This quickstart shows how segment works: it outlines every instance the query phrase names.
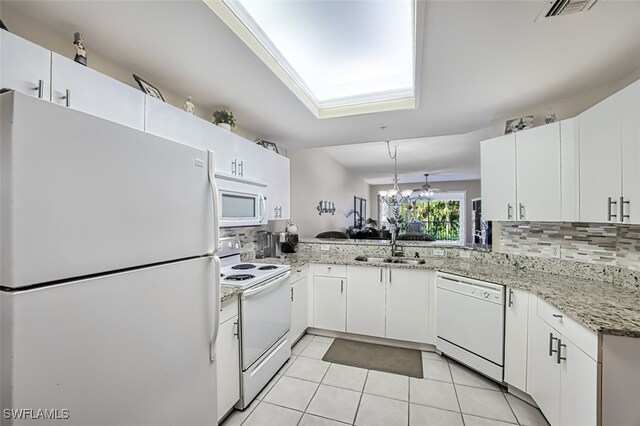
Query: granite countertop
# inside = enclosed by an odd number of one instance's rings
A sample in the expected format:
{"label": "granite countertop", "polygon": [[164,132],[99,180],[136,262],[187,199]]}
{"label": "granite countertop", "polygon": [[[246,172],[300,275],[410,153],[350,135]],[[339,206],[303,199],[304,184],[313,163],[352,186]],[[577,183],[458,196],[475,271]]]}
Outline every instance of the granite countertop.
{"label": "granite countertop", "polygon": [[640,293],[611,283],[563,276],[542,272],[516,268],[463,259],[439,258],[425,258],[426,263],[422,265],[367,263],[355,260],[356,255],[309,255],[295,254],[283,259],[272,258],[260,259],[264,263],[287,264],[294,268],[300,268],[309,263],[316,263],[432,270],[504,285],[529,291],[545,300],[593,331],[604,334],[624,336],[640,338]]}
{"label": "granite countertop", "polygon": [[[466,249],[470,250],[489,251],[491,250],[491,246],[468,243],[462,244],[446,241],[423,241],[401,240],[397,240],[397,245],[404,247],[424,247],[445,248]],[[389,246],[390,240],[363,239],[325,239],[303,237],[298,240],[302,243],[315,244],[349,245]]]}
{"label": "granite countertop", "polygon": [[221,285],[221,291],[220,295],[221,303],[222,303],[232,298],[239,293],[239,289],[233,286]]}

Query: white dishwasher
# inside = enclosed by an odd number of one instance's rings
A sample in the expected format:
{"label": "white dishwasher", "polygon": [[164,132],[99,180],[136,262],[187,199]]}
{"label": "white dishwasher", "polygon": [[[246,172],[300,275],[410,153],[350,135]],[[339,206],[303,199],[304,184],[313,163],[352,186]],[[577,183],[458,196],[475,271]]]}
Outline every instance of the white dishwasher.
{"label": "white dishwasher", "polygon": [[503,382],[504,350],[504,286],[447,274],[438,274],[437,283],[437,337],[436,346],[438,350],[489,377],[499,382]]}

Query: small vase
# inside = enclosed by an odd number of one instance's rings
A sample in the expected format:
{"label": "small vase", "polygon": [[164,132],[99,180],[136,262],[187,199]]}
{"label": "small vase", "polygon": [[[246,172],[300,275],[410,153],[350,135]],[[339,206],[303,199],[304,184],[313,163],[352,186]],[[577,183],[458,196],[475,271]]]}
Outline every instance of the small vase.
{"label": "small vase", "polygon": [[226,131],[231,131],[231,125],[227,123],[220,123],[216,125],[222,128],[228,130]]}

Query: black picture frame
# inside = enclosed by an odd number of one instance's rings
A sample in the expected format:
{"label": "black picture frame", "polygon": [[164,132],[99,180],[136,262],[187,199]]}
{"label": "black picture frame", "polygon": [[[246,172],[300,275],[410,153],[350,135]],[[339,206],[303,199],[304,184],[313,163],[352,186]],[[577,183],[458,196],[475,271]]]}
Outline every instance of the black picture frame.
{"label": "black picture frame", "polygon": [[279,151],[277,145],[273,142],[262,140],[260,140],[259,143],[261,145],[265,148],[275,152],[279,154]]}
{"label": "black picture frame", "polygon": [[133,78],[138,84],[141,90],[145,93],[164,102],[166,102],[160,91],[154,86],[139,76],[133,73]]}
{"label": "black picture frame", "polygon": [[366,221],[366,206],[367,200],[356,196],[354,196],[354,205],[353,209],[354,213],[354,227],[357,228],[363,227]]}

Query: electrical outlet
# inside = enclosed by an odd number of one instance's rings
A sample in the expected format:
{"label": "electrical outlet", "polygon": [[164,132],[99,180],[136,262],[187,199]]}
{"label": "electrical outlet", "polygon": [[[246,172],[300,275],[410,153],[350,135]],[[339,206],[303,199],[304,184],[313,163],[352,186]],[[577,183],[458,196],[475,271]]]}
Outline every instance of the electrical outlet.
{"label": "electrical outlet", "polygon": [[556,245],[555,245],[551,247],[552,255],[553,257],[560,258],[560,247]]}
{"label": "electrical outlet", "polygon": [[445,253],[444,249],[434,249],[434,256],[444,256],[445,254]]}
{"label": "electrical outlet", "polygon": [[320,248],[320,250],[325,251],[329,251],[330,249],[329,245],[321,245]]}
{"label": "electrical outlet", "polygon": [[469,259],[470,257],[470,252],[467,250],[460,250],[460,257],[462,258]]}

